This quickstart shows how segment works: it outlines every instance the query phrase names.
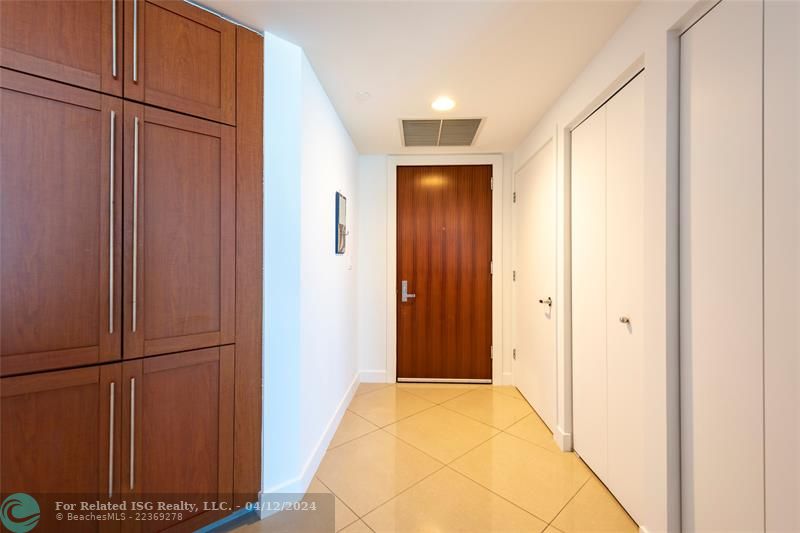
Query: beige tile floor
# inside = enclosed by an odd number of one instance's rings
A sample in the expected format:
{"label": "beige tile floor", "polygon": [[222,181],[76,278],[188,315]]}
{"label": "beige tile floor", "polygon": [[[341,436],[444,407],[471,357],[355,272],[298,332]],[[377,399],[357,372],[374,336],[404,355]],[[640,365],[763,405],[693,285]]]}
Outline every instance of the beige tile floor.
{"label": "beige tile floor", "polygon": [[[560,452],[549,430],[515,388],[478,385],[414,384],[362,384],[349,406],[310,487],[309,493],[334,493],[336,532],[543,532],[552,533],[595,532],[638,532],[638,527],[586,465],[573,453]],[[291,517],[279,514],[241,528],[241,533],[292,531]]]}

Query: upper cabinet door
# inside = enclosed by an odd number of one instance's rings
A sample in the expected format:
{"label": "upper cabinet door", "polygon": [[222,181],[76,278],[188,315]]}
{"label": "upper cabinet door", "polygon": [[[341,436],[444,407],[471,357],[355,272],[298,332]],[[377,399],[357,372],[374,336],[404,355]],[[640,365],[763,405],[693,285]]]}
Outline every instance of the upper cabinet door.
{"label": "upper cabinet door", "polygon": [[5,0],[0,3],[0,65],[39,76],[118,96],[122,96],[122,43],[122,0],[57,1],[49,0]]}
{"label": "upper cabinet door", "polygon": [[125,102],[125,249],[124,358],[161,354],[234,342],[235,282],[235,128],[142,105]]}
{"label": "upper cabinet door", "polygon": [[220,122],[235,124],[235,63],[236,31],[234,25],[215,15],[181,1],[133,0],[125,3],[125,97],[145,103]]}
{"label": "upper cabinet door", "polygon": [[0,368],[2,376],[109,361],[120,358],[121,258],[122,100],[0,68],[0,122],[11,135],[0,135]]}

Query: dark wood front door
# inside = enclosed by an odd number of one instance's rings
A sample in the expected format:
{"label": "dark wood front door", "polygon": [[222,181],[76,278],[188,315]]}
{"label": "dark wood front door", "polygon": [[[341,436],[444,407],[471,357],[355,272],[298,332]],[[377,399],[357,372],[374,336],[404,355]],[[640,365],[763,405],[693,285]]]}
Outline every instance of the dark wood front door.
{"label": "dark wood front door", "polygon": [[[492,169],[490,165],[475,166],[410,166],[397,169],[397,379],[488,380],[492,378],[491,351],[492,319],[491,315],[492,199],[491,187]],[[415,295],[404,299],[404,282],[407,293]]]}

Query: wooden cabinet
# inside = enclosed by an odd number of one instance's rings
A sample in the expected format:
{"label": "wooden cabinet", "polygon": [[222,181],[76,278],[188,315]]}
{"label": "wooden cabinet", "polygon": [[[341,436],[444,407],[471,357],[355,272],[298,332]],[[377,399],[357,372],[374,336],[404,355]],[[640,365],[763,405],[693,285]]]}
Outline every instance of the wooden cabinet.
{"label": "wooden cabinet", "polygon": [[[153,498],[196,503],[202,509],[204,501],[232,501],[233,473],[233,410],[234,346],[224,346],[127,362],[123,364],[122,492],[124,497],[135,500]],[[184,513],[181,524],[190,529],[219,518],[219,513],[209,512],[193,514]],[[130,527],[141,526],[144,531],[160,530],[171,524],[167,522],[125,523]]]}
{"label": "wooden cabinet", "polygon": [[125,73],[124,92],[125,98],[229,124],[235,124],[236,44],[236,27],[223,19],[181,1],[134,0],[125,3]]}
{"label": "wooden cabinet", "polygon": [[3,131],[0,141],[0,174],[3,178],[0,199],[0,287],[2,310],[0,314],[0,371],[6,375],[89,364],[120,358],[120,349],[122,128],[122,101],[118,99],[4,69],[0,70],[0,119]]}
{"label": "wooden cabinet", "polygon": [[77,86],[118,96],[122,95],[123,52],[122,41],[123,0],[54,1],[50,0],[5,0],[0,3],[0,66],[6,67]]}
{"label": "wooden cabinet", "polygon": [[[224,513],[214,509],[204,510],[204,502],[233,502],[233,449],[234,347],[231,345],[113,364],[2,379],[2,415],[0,488],[3,497],[18,491],[34,495],[43,510],[40,528],[46,531],[76,530],[104,530],[159,531],[169,527],[191,530],[222,517]],[[115,522],[111,523],[55,521],[51,511],[54,500],[71,501],[72,494],[75,501],[118,501],[189,502],[198,505],[198,513],[184,512],[179,519]]]}
{"label": "wooden cabinet", "polygon": [[74,501],[92,501],[118,497],[120,484],[120,461],[119,446],[121,403],[121,364],[113,364],[63,371],[6,378],[1,381],[0,432],[2,467],[0,471],[0,496],[4,499],[11,493],[24,492],[34,496],[43,510],[38,528],[42,531],[95,531],[99,529],[115,529],[113,523],[55,521],[54,513],[45,511],[53,508],[54,500],[72,501],[70,495],[74,495]]}
{"label": "wooden cabinet", "polygon": [[[35,493],[42,510],[40,531],[193,530],[223,516],[228,511],[200,511],[171,521],[53,522],[51,501],[70,493],[76,501],[134,498],[154,500],[222,501],[241,505],[256,499],[261,483],[261,241],[263,38],[193,5],[177,0],[0,0],[0,377],[1,402],[0,501],[13,492]],[[237,282],[244,297],[236,301]],[[236,315],[242,325],[237,339]]]}
{"label": "wooden cabinet", "polygon": [[124,357],[129,358],[234,343],[235,283],[235,128],[146,106],[125,102],[125,145],[125,266],[125,292]]}

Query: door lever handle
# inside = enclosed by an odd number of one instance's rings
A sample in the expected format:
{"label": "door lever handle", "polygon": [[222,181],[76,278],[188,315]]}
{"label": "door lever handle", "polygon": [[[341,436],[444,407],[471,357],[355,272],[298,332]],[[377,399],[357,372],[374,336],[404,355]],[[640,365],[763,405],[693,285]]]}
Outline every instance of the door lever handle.
{"label": "door lever handle", "polygon": [[402,280],[401,285],[401,302],[406,302],[410,299],[416,298],[416,294],[412,293],[408,293],[408,280]]}
{"label": "door lever handle", "polygon": [[552,307],[552,301],[551,297],[546,298],[548,299],[540,299],[537,301],[541,304],[545,304],[549,307]]}
{"label": "door lever handle", "polygon": [[621,316],[619,319],[620,323],[626,324],[630,324],[630,318],[626,316]]}

